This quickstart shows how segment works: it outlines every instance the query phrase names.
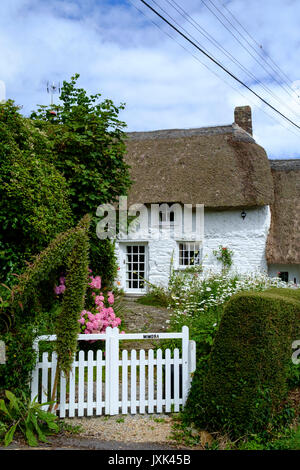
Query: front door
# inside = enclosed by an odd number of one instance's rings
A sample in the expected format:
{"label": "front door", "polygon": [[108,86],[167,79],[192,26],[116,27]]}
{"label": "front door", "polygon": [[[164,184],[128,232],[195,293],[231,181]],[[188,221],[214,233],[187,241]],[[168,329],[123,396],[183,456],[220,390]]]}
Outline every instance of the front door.
{"label": "front door", "polygon": [[125,292],[130,293],[145,293],[146,291],[147,269],[147,244],[137,244],[133,243],[131,244],[126,244],[125,249],[125,257],[124,261],[125,265]]}

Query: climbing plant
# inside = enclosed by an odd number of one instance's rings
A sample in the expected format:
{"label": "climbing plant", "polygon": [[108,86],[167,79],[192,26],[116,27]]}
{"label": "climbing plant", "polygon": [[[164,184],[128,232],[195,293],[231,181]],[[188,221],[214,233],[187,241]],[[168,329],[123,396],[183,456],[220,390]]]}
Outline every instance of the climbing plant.
{"label": "climbing plant", "polygon": [[233,254],[232,250],[231,250],[227,247],[223,247],[221,244],[217,250],[213,250],[213,254],[216,256],[217,260],[221,262],[222,264],[222,271],[227,271],[232,266],[233,260],[232,261]]}
{"label": "climbing plant", "polygon": [[[31,331],[30,342],[34,339],[33,326],[36,322],[37,310],[37,303],[39,299],[39,287],[42,282],[48,280],[52,272],[65,265],[67,289],[62,302],[62,306],[56,322],[56,332],[57,336],[56,347],[58,364],[57,373],[62,371],[67,375],[71,366],[76,348],[80,313],[84,307],[85,294],[88,280],[88,263],[89,243],[88,234],[90,222],[90,215],[85,215],[76,227],[58,235],[50,245],[37,256],[34,261],[19,278],[19,282],[12,290],[9,311],[13,327],[14,345],[22,342],[24,337],[20,334],[26,324],[26,331]],[[24,363],[22,354],[16,354],[17,346],[12,346],[8,351],[8,365],[15,367],[20,362],[20,374],[24,380],[27,373],[27,381],[34,363],[30,357],[30,367]],[[1,366],[0,377],[8,373],[5,366]]]}

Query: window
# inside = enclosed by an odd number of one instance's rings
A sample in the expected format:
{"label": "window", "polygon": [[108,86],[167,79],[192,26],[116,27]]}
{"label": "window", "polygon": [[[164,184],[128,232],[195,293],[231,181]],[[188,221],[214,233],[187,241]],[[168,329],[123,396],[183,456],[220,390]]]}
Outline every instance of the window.
{"label": "window", "polygon": [[280,272],[279,275],[279,277],[282,281],[287,282],[288,282],[288,272]]}
{"label": "window", "polygon": [[179,243],[179,266],[193,266],[200,265],[201,260],[202,256],[202,250],[201,246],[199,242],[187,242],[183,243]]}
{"label": "window", "polygon": [[162,210],[159,211],[159,224],[160,228],[161,228],[165,226],[169,227],[170,226],[174,226],[174,212],[173,210],[172,212],[168,206],[164,204]]}

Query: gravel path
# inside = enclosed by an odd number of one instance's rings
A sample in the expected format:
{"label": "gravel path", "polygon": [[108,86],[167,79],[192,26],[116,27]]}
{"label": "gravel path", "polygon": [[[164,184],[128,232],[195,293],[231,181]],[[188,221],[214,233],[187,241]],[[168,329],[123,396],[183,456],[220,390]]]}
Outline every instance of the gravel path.
{"label": "gravel path", "polygon": [[104,416],[85,418],[66,418],[65,422],[73,426],[81,426],[80,436],[96,438],[106,441],[114,440],[126,443],[134,442],[139,443],[177,444],[171,437],[173,421],[171,416],[162,414],[140,415],[135,415]]}

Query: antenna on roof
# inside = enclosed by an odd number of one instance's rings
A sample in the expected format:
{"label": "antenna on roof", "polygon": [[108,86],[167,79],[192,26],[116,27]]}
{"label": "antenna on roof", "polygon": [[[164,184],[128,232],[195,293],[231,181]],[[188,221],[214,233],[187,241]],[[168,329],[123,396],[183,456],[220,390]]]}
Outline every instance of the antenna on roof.
{"label": "antenna on roof", "polygon": [[53,95],[57,93],[60,93],[61,89],[60,82],[57,83],[53,82],[50,84],[48,80],[47,83],[47,92],[50,94],[51,98],[51,105],[53,105]]}

